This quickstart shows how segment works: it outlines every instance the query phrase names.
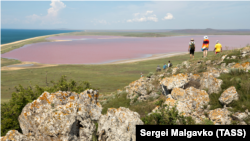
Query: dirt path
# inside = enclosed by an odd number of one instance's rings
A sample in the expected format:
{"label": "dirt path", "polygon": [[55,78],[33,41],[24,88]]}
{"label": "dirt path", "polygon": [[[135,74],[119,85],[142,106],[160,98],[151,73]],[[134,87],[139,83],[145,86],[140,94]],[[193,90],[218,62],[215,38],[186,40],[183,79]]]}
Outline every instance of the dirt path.
{"label": "dirt path", "polygon": [[[46,67],[59,66],[56,64],[41,64],[34,62],[23,62],[18,64],[14,64],[7,66],[1,67],[1,71],[5,71],[8,70],[6,71],[16,70],[25,69],[40,68]],[[29,65],[30,63],[30,66],[26,66],[24,65]],[[23,68],[22,66],[23,64]],[[34,65],[31,65],[32,64]],[[18,67],[15,67],[16,66]]]}

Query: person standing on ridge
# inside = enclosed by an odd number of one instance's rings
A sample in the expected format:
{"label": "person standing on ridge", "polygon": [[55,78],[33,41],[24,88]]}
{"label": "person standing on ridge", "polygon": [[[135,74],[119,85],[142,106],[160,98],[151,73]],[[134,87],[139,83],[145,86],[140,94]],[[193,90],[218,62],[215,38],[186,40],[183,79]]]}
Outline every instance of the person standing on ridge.
{"label": "person standing on ridge", "polygon": [[142,71],[141,73],[141,77],[143,77]]}
{"label": "person standing on ridge", "polygon": [[193,60],[194,58],[195,44],[194,39],[192,38],[190,43],[189,41],[189,49],[188,49],[190,53],[190,59],[191,59],[193,55]]}
{"label": "person standing on ridge", "polygon": [[159,65],[158,65],[156,69],[157,73],[159,71],[160,73],[161,69]]}
{"label": "person standing on ridge", "polygon": [[203,51],[203,56],[204,58],[207,57],[207,52],[209,48],[209,40],[207,36],[204,36],[204,38],[202,48],[201,50]]}
{"label": "person standing on ridge", "polygon": [[214,49],[215,53],[216,54],[222,52],[222,46],[217,39],[216,44]]}
{"label": "person standing on ridge", "polygon": [[167,66],[168,65],[164,64],[163,69],[164,70],[166,70]]}
{"label": "person standing on ridge", "polygon": [[171,64],[169,60],[168,67],[172,67],[172,62]]}

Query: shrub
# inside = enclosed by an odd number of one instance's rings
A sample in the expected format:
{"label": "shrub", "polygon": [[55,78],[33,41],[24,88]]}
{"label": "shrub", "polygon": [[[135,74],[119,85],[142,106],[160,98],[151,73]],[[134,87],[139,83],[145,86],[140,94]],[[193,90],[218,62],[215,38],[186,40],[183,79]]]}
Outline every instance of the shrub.
{"label": "shrub", "polygon": [[152,72],[148,72],[150,73],[146,76],[149,78],[153,75],[155,74]]}
{"label": "shrub", "polygon": [[23,108],[29,103],[30,103],[35,100],[45,91],[52,93],[60,90],[65,91],[70,90],[79,93],[87,89],[91,89],[89,82],[85,81],[79,84],[72,80],[68,82],[67,83],[66,76],[62,76],[59,81],[55,83],[55,82],[52,81],[53,86],[49,87],[41,87],[37,85],[36,85],[34,89],[31,85],[26,88],[19,84],[19,87],[15,87],[16,91],[12,93],[12,97],[9,102],[1,104],[1,135],[3,136],[10,130],[17,130],[22,133],[19,125],[18,118],[21,113]]}

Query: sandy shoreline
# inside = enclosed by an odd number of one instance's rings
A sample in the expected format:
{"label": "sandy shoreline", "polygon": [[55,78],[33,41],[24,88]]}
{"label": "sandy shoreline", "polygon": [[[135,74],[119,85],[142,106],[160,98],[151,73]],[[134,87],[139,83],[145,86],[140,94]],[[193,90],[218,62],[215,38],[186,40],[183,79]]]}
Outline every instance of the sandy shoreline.
{"label": "sandy shoreline", "polygon": [[155,54],[150,57],[145,58],[133,59],[125,60],[117,61],[109,63],[101,64],[104,65],[113,64],[117,64],[132,63],[142,61],[154,60],[157,59],[166,58],[178,55],[182,55],[189,54],[185,52],[181,52],[179,53],[171,53],[159,54]]}

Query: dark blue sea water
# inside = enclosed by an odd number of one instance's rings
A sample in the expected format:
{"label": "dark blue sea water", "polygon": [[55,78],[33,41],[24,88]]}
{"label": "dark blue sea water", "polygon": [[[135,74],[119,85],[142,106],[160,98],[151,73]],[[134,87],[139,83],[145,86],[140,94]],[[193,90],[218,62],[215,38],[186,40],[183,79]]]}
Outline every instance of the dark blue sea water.
{"label": "dark blue sea water", "polygon": [[30,29],[1,29],[1,44],[4,44],[17,41],[26,39],[41,36],[55,34],[62,33],[66,33],[79,31],[81,30],[46,30]]}

